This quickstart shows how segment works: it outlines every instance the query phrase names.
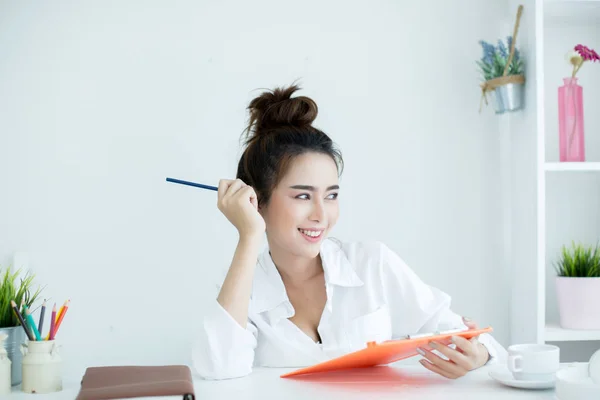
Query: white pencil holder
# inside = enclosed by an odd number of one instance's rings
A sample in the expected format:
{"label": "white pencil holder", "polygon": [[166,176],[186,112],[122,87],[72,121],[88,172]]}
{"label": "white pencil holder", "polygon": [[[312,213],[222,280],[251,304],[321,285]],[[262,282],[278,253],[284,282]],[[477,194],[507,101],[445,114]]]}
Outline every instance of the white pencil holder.
{"label": "white pencil holder", "polygon": [[21,353],[23,354],[22,365],[22,391],[28,393],[48,393],[62,391],[62,361],[58,351],[60,346],[53,340],[48,341],[29,341],[21,345]]}

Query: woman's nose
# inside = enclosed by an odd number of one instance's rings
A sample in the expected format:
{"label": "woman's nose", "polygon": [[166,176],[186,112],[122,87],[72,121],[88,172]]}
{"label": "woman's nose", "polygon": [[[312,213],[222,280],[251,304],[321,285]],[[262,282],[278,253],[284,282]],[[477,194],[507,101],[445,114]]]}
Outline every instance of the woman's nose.
{"label": "woman's nose", "polygon": [[310,216],[310,220],[318,222],[323,222],[326,218],[325,208],[323,202],[318,200],[316,200],[313,204],[312,211]]}

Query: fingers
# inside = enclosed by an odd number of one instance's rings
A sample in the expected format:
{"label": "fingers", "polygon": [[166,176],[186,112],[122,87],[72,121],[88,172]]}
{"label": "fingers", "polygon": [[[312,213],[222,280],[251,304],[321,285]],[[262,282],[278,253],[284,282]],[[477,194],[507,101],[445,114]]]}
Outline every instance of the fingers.
{"label": "fingers", "polygon": [[230,185],[235,181],[232,180],[222,179],[219,181],[218,188],[218,197],[221,198],[223,197],[227,190]]}
{"label": "fingers", "polygon": [[[479,325],[474,321],[467,317],[462,317],[464,323],[467,327],[469,330],[479,329]],[[472,338],[471,337],[470,341],[475,344],[479,344],[478,340],[479,336],[476,336]]]}
{"label": "fingers", "polygon": [[456,345],[457,349],[459,349],[465,354],[469,356],[474,354],[476,350],[476,346],[478,342],[477,338],[473,338],[468,340],[463,337],[459,336],[452,337],[452,342]]}
{"label": "fingers", "polygon": [[[455,378],[465,375],[470,370],[464,366],[470,364],[464,355],[451,349],[447,348],[457,354],[452,354],[453,358],[447,356],[450,360],[445,360],[432,352],[420,348],[419,353],[427,360],[420,360],[422,365],[435,372],[440,373],[440,370],[444,372],[443,376]],[[423,361],[436,367],[433,369],[428,367],[432,366],[424,364]],[[445,345],[440,347],[446,347]],[[460,361],[455,361],[454,359],[458,360]],[[462,357],[466,359],[461,359]]]}
{"label": "fingers", "polygon": [[218,187],[218,206],[222,211],[222,207],[229,202],[232,195],[236,193],[242,187],[246,186],[244,182],[238,179],[234,180],[220,179]]}
{"label": "fingers", "polygon": [[233,180],[220,179],[218,187],[218,207],[222,210],[225,205],[235,202],[240,203],[249,201],[258,210],[258,202],[257,195],[253,188],[249,186],[239,179]]}
{"label": "fingers", "polygon": [[217,205],[220,210],[223,211],[223,199],[227,190],[229,187],[233,182],[233,180],[220,179],[218,186],[218,194]]}
{"label": "fingers", "polygon": [[463,319],[463,323],[470,329],[479,329],[479,328],[478,324],[474,321],[473,322],[470,318],[466,317],[463,316],[462,319]]}
{"label": "fingers", "polygon": [[459,377],[457,376],[456,376],[429,362],[424,359],[419,360],[419,361],[424,367],[433,372],[443,376],[450,379],[455,379]]}
{"label": "fingers", "polygon": [[252,192],[250,196],[250,201],[254,208],[258,210],[258,200],[257,195],[252,187]]}
{"label": "fingers", "polygon": [[[473,368],[474,364],[469,352],[464,354],[456,350],[444,345],[433,342],[429,345],[450,360],[448,361],[444,360],[433,353],[430,353],[431,355],[436,357],[440,360],[446,363],[453,363],[468,371]],[[468,350],[472,352],[472,348]],[[468,341],[466,342],[471,345]]]}
{"label": "fingers", "polygon": [[239,205],[244,205],[249,200],[256,209],[258,205],[257,202],[257,196],[254,190],[251,186],[245,186],[240,189],[234,194],[235,201],[237,201]]}
{"label": "fingers", "polygon": [[[419,353],[425,358],[419,361],[427,369],[442,376],[452,379],[459,378],[477,367],[477,361],[479,353],[479,335],[469,339],[459,336],[455,336],[451,339],[456,348],[456,350],[441,343],[432,342],[428,345],[447,358],[447,360],[430,351],[423,349],[418,349]],[[463,321],[469,330],[479,329],[478,324],[466,317],[463,317]]]}
{"label": "fingers", "polygon": [[239,190],[247,186],[242,180],[238,179],[237,179],[230,184],[224,196],[224,201],[226,202],[230,201]]}

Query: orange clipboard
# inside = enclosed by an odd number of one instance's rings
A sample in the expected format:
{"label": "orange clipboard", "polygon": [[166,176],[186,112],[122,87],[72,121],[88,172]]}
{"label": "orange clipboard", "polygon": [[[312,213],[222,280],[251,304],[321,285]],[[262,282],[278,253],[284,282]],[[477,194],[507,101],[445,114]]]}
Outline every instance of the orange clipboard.
{"label": "orange clipboard", "polygon": [[279,377],[284,378],[300,375],[345,369],[370,367],[388,364],[403,359],[418,355],[417,348],[419,347],[432,350],[429,344],[432,340],[444,345],[450,345],[452,336],[459,336],[469,339],[484,333],[492,332],[492,327],[464,330],[456,331],[438,332],[431,334],[421,334],[411,335],[404,339],[394,339],[377,343],[375,342],[368,342],[365,348],[324,362],[283,374]]}

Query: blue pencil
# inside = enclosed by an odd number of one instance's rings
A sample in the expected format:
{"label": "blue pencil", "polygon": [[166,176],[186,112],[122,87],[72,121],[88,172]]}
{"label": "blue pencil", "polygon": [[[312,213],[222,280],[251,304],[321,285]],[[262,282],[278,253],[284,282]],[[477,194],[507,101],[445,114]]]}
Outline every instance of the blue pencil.
{"label": "blue pencil", "polygon": [[202,184],[185,181],[172,178],[166,178],[166,182],[171,182],[181,184],[198,187],[201,188],[216,191],[218,191],[218,188],[214,186],[204,185]]}
{"label": "blue pencil", "polygon": [[40,341],[41,340],[41,336],[36,326],[32,316],[28,308],[25,305],[25,310],[26,320],[30,328],[33,332],[36,341]]}

